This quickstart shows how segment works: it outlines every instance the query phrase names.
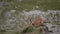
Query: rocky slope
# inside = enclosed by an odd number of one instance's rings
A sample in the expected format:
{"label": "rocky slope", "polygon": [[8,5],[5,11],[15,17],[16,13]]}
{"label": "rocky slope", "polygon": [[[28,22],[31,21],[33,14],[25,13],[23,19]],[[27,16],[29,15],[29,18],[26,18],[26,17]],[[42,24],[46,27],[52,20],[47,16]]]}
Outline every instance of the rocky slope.
{"label": "rocky slope", "polygon": [[[13,33],[20,33],[20,32],[23,32],[25,30],[25,28],[28,28],[28,27],[31,28],[31,26],[34,27],[31,25],[31,21],[32,21],[38,18],[38,17],[42,17],[44,25],[48,27],[48,30],[52,30],[53,31],[53,34],[55,34],[58,33],[59,34],[60,31],[59,31],[60,29],[59,29],[60,21],[59,21],[60,19],[59,17],[60,17],[60,11],[57,10],[56,12],[55,10],[48,10],[47,12],[43,12],[39,10],[31,10],[31,11],[27,12],[25,10],[23,12],[21,12],[17,16],[15,15],[15,10],[10,10],[10,11],[5,13],[4,15],[6,15],[4,16],[6,18],[2,19],[3,21],[1,21],[2,22],[0,26],[0,29],[2,32],[1,33],[3,32],[7,34],[10,33],[10,34],[13,34]],[[37,30],[39,32],[39,28],[38,29],[34,29]],[[35,31],[32,29],[33,32]],[[49,33],[49,32],[46,32],[46,33]],[[48,24],[47,24],[48,23]],[[50,24],[51,23],[51,24]],[[47,24],[47,25],[46,24]],[[50,24],[50,25],[49,24]],[[53,24],[53,25],[52,24]],[[42,26],[43,27],[43,26]],[[11,31],[11,32],[10,31]],[[12,31],[13,31],[13,32]],[[57,31],[58,31],[58,32]],[[39,34],[39,33],[38,33]]]}

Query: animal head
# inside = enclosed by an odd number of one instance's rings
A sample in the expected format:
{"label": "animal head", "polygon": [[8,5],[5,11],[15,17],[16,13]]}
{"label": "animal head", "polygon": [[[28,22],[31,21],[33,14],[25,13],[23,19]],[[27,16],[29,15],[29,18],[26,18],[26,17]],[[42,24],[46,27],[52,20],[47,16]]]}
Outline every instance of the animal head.
{"label": "animal head", "polygon": [[38,17],[40,18],[38,18],[34,21],[32,21],[32,25],[37,25],[41,23],[42,23],[42,18]]}

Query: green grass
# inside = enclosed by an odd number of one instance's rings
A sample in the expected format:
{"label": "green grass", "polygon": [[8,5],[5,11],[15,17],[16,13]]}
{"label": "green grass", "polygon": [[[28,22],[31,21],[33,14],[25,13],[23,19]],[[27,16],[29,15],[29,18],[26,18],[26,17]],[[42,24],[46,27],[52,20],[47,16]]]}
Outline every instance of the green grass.
{"label": "green grass", "polygon": [[[10,9],[11,10],[12,9],[16,9],[14,10],[21,11],[25,9],[30,10],[34,9],[33,8],[33,7],[38,5],[39,6],[39,10],[60,10],[60,2],[57,0],[24,0],[20,2],[21,1],[13,0],[0,0],[0,2],[8,2],[10,4],[6,4],[8,5],[4,8],[8,8],[5,10]],[[15,8],[16,7],[18,8]]]}
{"label": "green grass", "polygon": [[0,32],[6,32],[6,30],[0,30]]}

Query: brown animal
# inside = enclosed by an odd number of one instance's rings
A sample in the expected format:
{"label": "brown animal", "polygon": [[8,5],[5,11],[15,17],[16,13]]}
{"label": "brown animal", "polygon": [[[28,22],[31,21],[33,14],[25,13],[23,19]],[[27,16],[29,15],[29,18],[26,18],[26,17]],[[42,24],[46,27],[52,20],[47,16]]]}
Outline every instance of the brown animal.
{"label": "brown animal", "polygon": [[37,25],[41,23],[42,23],[42,18],[39,17],[39,18],[34,21],[32,21],[32,25]]}

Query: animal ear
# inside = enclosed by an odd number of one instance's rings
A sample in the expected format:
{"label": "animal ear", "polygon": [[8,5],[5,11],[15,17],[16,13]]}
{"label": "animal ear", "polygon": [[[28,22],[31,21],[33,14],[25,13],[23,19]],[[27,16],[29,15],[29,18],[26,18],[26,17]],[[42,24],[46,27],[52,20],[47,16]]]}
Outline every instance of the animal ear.
{"label": "animal ear", "polygon": [[33,21],[32,24],[33,25],[34,25]]}

